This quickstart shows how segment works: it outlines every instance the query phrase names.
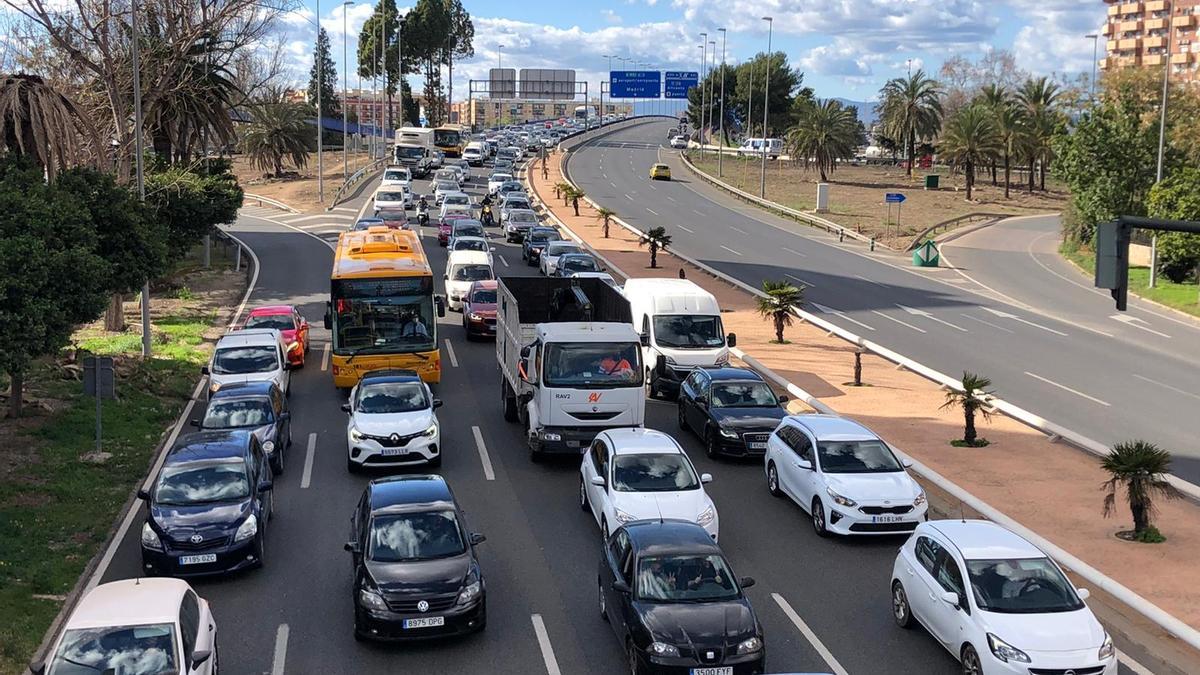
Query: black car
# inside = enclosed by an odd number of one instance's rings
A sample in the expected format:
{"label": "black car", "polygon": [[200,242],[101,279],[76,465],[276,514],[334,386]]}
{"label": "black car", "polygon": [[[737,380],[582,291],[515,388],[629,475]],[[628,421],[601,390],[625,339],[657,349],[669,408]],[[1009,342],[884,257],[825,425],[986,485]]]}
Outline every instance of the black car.
{"label": "black car", "polygon": [[708,456],[726,455],[748,457],[760,457],[765,454],[767,439],[787,413],[783,405],[787,397],[777,396],[757,372],[740,368],[695,368],[681,385],[678,400],[678,422],[681,429],[690,429],[703,438]]}
{"label": "black car", "polygon": [[486,625],[486,587],[474,548],[486,538],[467,529],[464,515],[443,477],[435,475],[413,475],[376,479],[367,486],[352,517],[350,539],[345,548],[353,559],[354,633],[356,639],[403,640],[466,634],[483,630]]}
{"label": "black car", "polygon": [[548,242],[562,240],[563,238],[556,228],[548,227],[535,227],[530,229],[524,239],[522,246],[522,257],[528,265],[533,266],[538,264],[542,250]]}
{"label": "black car", "polygon": [[192,425],[206,431],[242,429],[249,431],[256,436],[268,458],[274,475],[280,475],[284,472],[285,450],[292,445],[291,436],[290,414],[287,398],[275,383],[270,381],[226,384],[211,394],[203,419],[190,421]]}
{"label": "black car", "polygon": [[210,575],[263,566],[266,530],[273,512],[272,474],[267,457],[255,435],[246,431],[207,431],[182,435],[169,451],[150,491],[140,490],[138,494],[147,504],[149,512],[142,529],[141,549],[144,572],[153,575],[188,576]]}
{"label": "black car", "polygon": [[735,675],[751,675],[763,672],[765,656],[762,628],[743,590],[754,584],[753,578],[737,579],[717,544],[701,526],[691,522],[672,520],[636,521],[619,528],[606,540],[599,567],[598,588],[600,616],[610,623],[619,640],[625,645],[633,674],[660,673],[731,672]]}

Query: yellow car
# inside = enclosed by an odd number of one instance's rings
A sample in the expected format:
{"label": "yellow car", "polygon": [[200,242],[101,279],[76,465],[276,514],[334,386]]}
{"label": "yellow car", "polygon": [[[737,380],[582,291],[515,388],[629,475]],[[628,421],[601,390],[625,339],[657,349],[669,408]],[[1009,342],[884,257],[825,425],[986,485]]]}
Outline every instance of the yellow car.
{"label": "yellow car", "polygon": [[659,163],[661,164],[653,164],[649,172],[649,177],[653,180],[660,179],[671,180],[671,175],[669,165]]}

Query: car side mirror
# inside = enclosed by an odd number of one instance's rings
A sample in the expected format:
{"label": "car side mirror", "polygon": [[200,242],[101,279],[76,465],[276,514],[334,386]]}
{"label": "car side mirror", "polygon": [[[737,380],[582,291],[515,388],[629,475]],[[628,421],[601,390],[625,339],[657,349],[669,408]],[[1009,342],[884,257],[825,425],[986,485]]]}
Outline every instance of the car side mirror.
{"label": "car side mirror", "polygon": [[904,468],[910,468],[914,465],[913,464],[912,460],[908,459],[904,459],[900,461],[902,462],[901,463]]}
{"label": "car side mirror", "polygon": [[269,480],[265,480],[258,483],[258,492],[261,493],[270,492],[273,488],[273,482]]}
{"label": "car side mirror", "polygon": [[777,397],[778,402],[781,404],[787,403],[789,399],[786,395],[782,395]]}
{"label": "car side mirror", "polygon": [[649,334],[643,333],[639,335],[639,341],[641,346],[646,347],[650,345],[650,338]]}
{"label": "car side mirror", "polygon": [[32,675],[44,675],[46,669],[46,665],[44,661],[35,661],[30,663],[28,667]]}
{"label": "car side mirror", "polygon": [[616,579],[612,585],[613,590],[617,591],[617,592],[626,594],[631,592],[631,588],[629,584],[625,581],[621,579]]}
{"label": "car side mirror", "polygon": [[702,484],[707,484],[713,482],[713,476],[708,473],[704,473],[700,475],[700,480]]}
{"label": "car side mirror", "polygon": [[591,484],[598,487],[606,487],[606,481],[604,477],[600,476],[593,476],[590,480]]}
{"label": "car side mirror", "polygon": [[191,669],[194,670],[207,661],[211,656],[211,650],[202,650],[198,649],[193,652],[191,658]]}
{"label": "car side mirror", "polygon": [[325,311],[323,318],[323,325],[325,329],[332,329],[332,324],[331,314],[329,311]]}
{"label": "car side mirror", "polygon": [[739,580],[739,584],[743,589],[751,587],[756,584],[756,580],[752,577],[743,577]]}
{"label": "car side mirror", "polygon": [[735,333],[729,333],[726,340],[728,347],[732,348],[736,347],[737,341],[737,337]]}
{"label": "car side mirror", "polygon": [[443,277],[444,281],[448,281],[449,279],[449,278],[448,274],[444,274]]}
{"label": "car side mirror", "polygon": [[443,402],[441,399],[435,398],[432,402],[432,408],[435,409],[439,408],[443,406]]}
{"label": "car side mirror", "polygon": [[342,411],[348,413],[352,412],[352,408],[350,403],[344,403],[340,406]]}
{"label": "car side mirror", "polygon": [[1085,588],[1077,588],[1076,592],[1080,600],[1087,600],[1090,596],[1090,591]]}
{"label": "car side mirror", "polygon": [[137,496],[140,500],[149,501],[151,497],[149,491],[143,488],[139,488],[137,492]]}
{"label": "car side mirror", "polygon": [[360,547],[359,543],[355,541],[351,541],[344,544],[344,550],[348,552],[355,553],[360,553]]}
{"label": "car side mirror", "polygon": [[528,374],[528,358],[521,358],[518,363],[518,375],[523,382],[530,382]]}
{"label": "car side mirror", "polygon": [[944,602],[957,608],[960,604],[960,598],[957,592],[950,591],[943,591],[940,595],[940,599]]}
{"label": "car side mirror", "polygon": [[799,468],[807,470],[813,470],[813,466],[811,461],[803,459],[797,459],[796,464]]}
{"label": "car side mirror", "polygon": [[193,419],[188,422],[190,426],[199,428],[201,425],[201,421],[196,419]]}
{"label": "car side mirror", "polygon": [[207,365],[203,365],[201,369],[201,373],[204,375],[209,375],[211,374],[210,369]]}
{"label": "car side mirror", "polygon": [[481,533],[475,533],[469,534],[469,540],[472,545],[478,545],[484,543],[486,540],[486,536]]}

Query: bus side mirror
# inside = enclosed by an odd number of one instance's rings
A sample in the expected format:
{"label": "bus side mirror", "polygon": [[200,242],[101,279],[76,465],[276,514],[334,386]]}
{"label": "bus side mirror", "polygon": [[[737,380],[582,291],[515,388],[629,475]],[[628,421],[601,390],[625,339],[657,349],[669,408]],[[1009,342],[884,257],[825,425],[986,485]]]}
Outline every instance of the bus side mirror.
{"label": "bus side mirror", "polygon": [[435,297],[435,304],[437,315],[440,318],[445,317],[446,310],[444,298],[439,295]]}

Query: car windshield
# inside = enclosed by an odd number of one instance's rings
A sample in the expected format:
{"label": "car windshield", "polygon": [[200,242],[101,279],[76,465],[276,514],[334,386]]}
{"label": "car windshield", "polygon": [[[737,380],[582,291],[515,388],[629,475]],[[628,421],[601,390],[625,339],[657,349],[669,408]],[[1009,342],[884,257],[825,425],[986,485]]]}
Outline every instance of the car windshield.
{"label": "car windshield", "polygon": [[656,315],[653,319],[654,339],[659,346],[683,349],[709,349],[723,346],[725,342],[721,317],[716,315]]}
{"label": "car windshield", "polygon": [[1069,582],[1055,564],[1047,558],[1026,559],[967,560],[966,564],[973,594],[979,607],[984,610],[1001,613],[1048,613],[1081,610],[1084,605]]}
{"label": "car windshield", "polygon": [[482,226],[473,224],[467,224],[463,225],[459,225],[454,228],[454,237],[464,237],[471,236],[484,238],[485,234],[483,230]]}
{"label": "car windshield", "polygon": [[445,192],[459,189],[457,183],[449,180],[438,180],[435,184],[435,189],[440,192]]}
{"label": "car windshield", "polygon": [[549,241],[562,239],[561,237],[557,232],[545,231],[541,231],[537,232],[533,232],[529,237],[530,244],[544,244]]}
{"label": "car windshield", "polygon": [[382,382],[360,384],[355,411],[367,414],[387,414],[412,412],[429,408],[430,404],[424,386],[416,382]]}
{"label": "car windshield", "polygon": [[401,171],[389,170],[384,173],[384,180],[391,181],[407,181],[408,177],[407,173]]}
{"label": "car windshield", "polygon": [[278,368],[277,350],[270,346],[248,346],[246,347],[227,347],[216,351],[213,359],[212,372],[216,374],[244,374],[268,372]]}
{"label": "car windshield", "polygon": [[565,272],[591,272],[598,271],[598,267],[595,260],[590,257],[572,257],[564,260],[560,261],[560,268]]}
{"label": "car windshield", "polygon": [[192,505],[245,499],[251,494],[250,483],[244,462],[239,459],[229,459],[200,462],[188,462],[181,464],[164,466],[159,476],[155,490],[154,503],[161,505]]}
{"label": "car windshield", "polygon": [[252,315],[248,317],[245,323],[245,328],[255,328],[285,330],[291,330],[295,328],[294,321],[291,314],[282,313],[278,314],[270,314]]}
{"label": "car windshield", "polygon": [[617,455],[614,462],[613,475],[613,486],[616,491],[627,492],[670,492],[699,489],[700,483],[690,463],[680,453]]}
{"label": "car windshield", "polygon": [[206,410],[202,425],[205,429],[222,429],[263,426],[269,424],[273,421],[272,407],[269,399],[265,397],[254,397],[252,398],[218,399],[210,402]]}
{"label": "car windshield", "polygon": [[494,278],[491,267],[487,265],[477,264],[469,264],[455,267],[451,273],[451,279],[455,281],[475,281],[490,280]]}
{"label": "car windshield", "polygon": [[455,241],[454,251],[464,250],[475,251],[481,251],[486,252],[490,249],[488,242],[480,239],[466,238],[461,238]]}
{"label": "car windshield", "polygon": [[881,440],[855,440],[853,441],[818,441],[818,451],[821,468],[824,473],[856,473],[901,472],[903,468],[897,459]]}
{"label": "car windshield", "polygon": [[401,191],[388,191],[386,192],[381,192],[377,193],[376,198],[377,201],[403,201],[404,197],[404,193]]}
{"label": "car windshield", "polygon": [[477,290],[472,294],[470,301],[474,304],[497,304],[497,292],[494,290]]}
{"label": "car windshield", "polygon": [[407,146],[396,146],[395,154],[398,158],[411,159],[418,159],[425,156],[425,151],[423,147]]}
{"label": "car windshield", "polygon": [[739,589],[725,560],[719,555],[684,554],[680,555],[647,557],[639,559],[636,592],[639,600],[654,602],[707,602],[729,600],[738,597]]}
{"label": "car windshield", "polygon": [[423,512],[378,515],[372,519],[367,557],[374,562],[392,562],[415,561],[450,557],[460,555],[465,552],[465,546],[454,511],[429,511]]}
{"label": "car windshield", "polygon": [[492,174],[489,181],[503,183],[511,179],[512,176],[509,174]]}
{"label": "car windshield", "polygon": [[568,253],[575,253],[580,251],[579,246],[573,243],[567,242],[559,244],[552,244],[548,246],[546,251],[547,255],[552,257],[562,255]]}
{"label": "car windshield", "polygon": [[470,201],[469,197],[466,195],[448,195],[444,200],[446,204],[455,205],[469,205]]}
{"label": "car windshield", "polygon": [[174,626],[169,623],[70,629],[64,632],[60,647],[47,668],[48,675],[96,675],[102,673],[113,673],[117,675],[155,675],[178,672]]}
{"label": "car windshield", "polygon": [[526,223],[524,222],[532,223],[537,222],[536,216],[533,212],[527,211],[513,211],[509,217],[509,221],[516,223]]}
{"label": "car windshield", "polygon": [[504,204],[504,208],[512,210],[515,209],[529,210],[530,208],[528,201],[521,199],[508,199]]}
{"label": "car windshield", "polygon": [[711,403],[714,407],[720,408],[743,407],[778,407],[778,401],[769,386],[762,382],[714,382],[712,386]]}
{"label": "car windshield", "polygon": [[590,388],[642,386],[643,380],[640,362],[640,345],[636,342],[624,343],[552,343],[546,346],[544,362],[546,386]]}

